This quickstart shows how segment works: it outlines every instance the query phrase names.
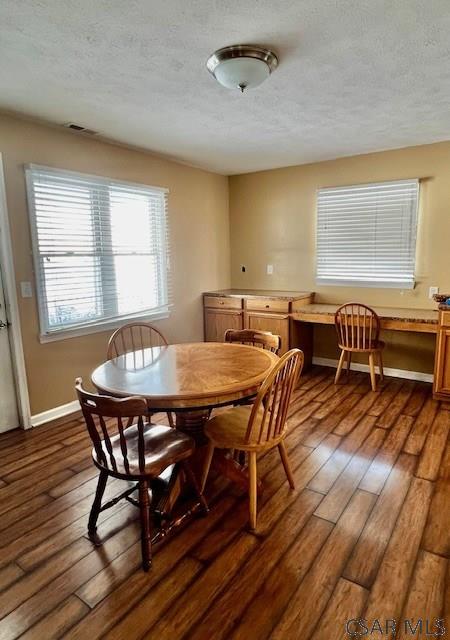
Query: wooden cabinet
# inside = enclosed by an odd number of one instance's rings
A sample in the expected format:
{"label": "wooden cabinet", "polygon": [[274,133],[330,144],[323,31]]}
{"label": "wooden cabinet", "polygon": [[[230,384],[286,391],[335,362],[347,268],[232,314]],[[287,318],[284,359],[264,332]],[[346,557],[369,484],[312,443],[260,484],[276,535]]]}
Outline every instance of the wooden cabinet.
{"label": "wooden cabinet", "polygon": [[434,385],[433,389],[435,398],[448,400],[450,397],[450,311],[439,311],[439,327],[437,335],[434,378]]}
{"label": "wooden cabinet", "polygon": [[225,331],[228,329],[234,329],[238,330],[243,329],[243,316],[242,312],[236,311],[221,310],[212,308],[205,308],[204,312],[205,322],[205,341],[210,341],[223,342]]}
{"label": "wooden cabinet", "polygon": [[281,337],[281,355],[296,345],[297,334],[289,315],[303,304],[312,303],[314,294],[306,292],[286,292],[247,290],[231,290],[204,293],[204,309],[205,341],[223,341],[225,330],[230,329],[242,329],[246,328],[255,330],[268,331]]}

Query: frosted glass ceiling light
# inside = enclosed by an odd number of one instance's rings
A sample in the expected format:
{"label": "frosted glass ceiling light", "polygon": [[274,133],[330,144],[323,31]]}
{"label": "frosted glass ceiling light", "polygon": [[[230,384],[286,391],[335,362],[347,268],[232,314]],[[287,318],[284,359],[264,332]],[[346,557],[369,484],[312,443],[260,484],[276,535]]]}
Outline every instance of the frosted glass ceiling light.
{"label": "frosted glass ceiling light", "polygon": [[245,89],[253,88],[261,84],[271,73],[278,66],[278,60],[276,55],[272,51],[258,46],[250,45],[235,45],[222,48],[214,52],[208,59],[206,64],[208,69],[220,84],[227,88],[239,88],[243,93]]}

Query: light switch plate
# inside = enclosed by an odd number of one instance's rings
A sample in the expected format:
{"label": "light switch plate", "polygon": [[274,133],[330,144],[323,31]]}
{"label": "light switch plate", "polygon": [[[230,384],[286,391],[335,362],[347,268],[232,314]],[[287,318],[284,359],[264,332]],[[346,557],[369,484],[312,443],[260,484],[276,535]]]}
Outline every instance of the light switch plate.
{"label": "light switch plate", "polygon": [[21,290],[21,294],[22,298],[31,298],[33,294],[32,290],[32,286],[31,282],[26,281],[22,281],[20,284]]}
{"label": "light switch plate", "polygon": [[274,271],[273,265],[271,264],[267,264],[267,275],[272,275]]}

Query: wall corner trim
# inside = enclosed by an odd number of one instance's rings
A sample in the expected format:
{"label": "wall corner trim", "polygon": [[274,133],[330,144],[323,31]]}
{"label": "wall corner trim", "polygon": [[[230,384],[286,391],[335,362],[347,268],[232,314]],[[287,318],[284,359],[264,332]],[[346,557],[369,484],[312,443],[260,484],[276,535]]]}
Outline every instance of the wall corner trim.
{"label": "wall corner trim", "polygon": [[66,404],[50,409],[35,415],[31,416],[31,421],[32,427],[36,427],[51,421],[56,420],[80,411],[80,405],[77,399]]}
{"label": "wall corner trim", "polygon": [[[413,371],[384,367],[384,375],[389,376],[417,381],[433,383],[433,374]],[[312,362],[317,365],[332,367],[337,368],[338,360],[319,357],[313,357]],[[369,372],[369,365],[358,363],[352,363],[351,368],[352,370],[364,372]]]}
{"label": "wall corner trim", "polygon": [[19,420],[19,426],[26,430],[31,427],[31,414],[28,390],[27,375],[22,337],[21,324],[17,295],[16,278],[9,220],[3,162],[3,157],[0,151],[0,267],[2,271],[7,317],[11,324],[9,332],[14,380],[16,391]]}

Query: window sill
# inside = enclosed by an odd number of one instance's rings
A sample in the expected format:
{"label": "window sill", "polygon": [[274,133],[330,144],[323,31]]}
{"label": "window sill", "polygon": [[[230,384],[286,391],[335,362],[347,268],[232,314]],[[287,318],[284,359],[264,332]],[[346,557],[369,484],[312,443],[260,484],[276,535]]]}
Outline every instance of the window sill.
{"label": "window sill", "polygon": [[415,282],[393,282],[385,281],[386,282],[375,281],[339,280],[337,279],[316,278],[316,285],[327,286],[340,286],[360,288],[378,288],[383,289],[388,288],[408,290],[415,288]]}
{"label": "window sill", "polygon": [[169,311],[163,311],[157,313],[131,316],[119,318],[110,321],[91,324],[70,329],[58,330],[48,334],[40,334],[39,339],[41,344],[69,339],[102,332],[114,330],[128,323],[135,321],[155,321],[168,318],[170,315]]}

